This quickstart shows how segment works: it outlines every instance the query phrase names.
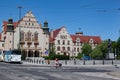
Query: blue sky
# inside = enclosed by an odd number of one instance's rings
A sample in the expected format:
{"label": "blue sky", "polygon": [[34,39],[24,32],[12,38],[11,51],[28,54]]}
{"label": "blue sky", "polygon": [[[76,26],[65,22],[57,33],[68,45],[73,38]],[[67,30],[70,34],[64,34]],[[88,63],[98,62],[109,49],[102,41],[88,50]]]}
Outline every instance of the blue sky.
{"label": "blue sky", "polygon": [[17,21],[19,17],[18,13],[18,9],[17,6],[23,6],[22,11],[22,15],[20,16],[24,16],[25,15],[27,11],[32,10],[32,11],[39,23],[43,23],[46,19],[48,21],[50,29],[56,29],[61,27],[64,26],[66,27],[68,32],[71,34],[73,34],[78,31],[83,31],[84,35],[99,36],[100,36],[102,40],[105,40],[109,38],[112,40],[117,40],[119,36],[120,22],[120,0],[0,0],[0,11],[1,9],[0,16],[0,23],[2,26],[2,21],[9,20],[7,19],[11,17],[15,20],[13,21]]}

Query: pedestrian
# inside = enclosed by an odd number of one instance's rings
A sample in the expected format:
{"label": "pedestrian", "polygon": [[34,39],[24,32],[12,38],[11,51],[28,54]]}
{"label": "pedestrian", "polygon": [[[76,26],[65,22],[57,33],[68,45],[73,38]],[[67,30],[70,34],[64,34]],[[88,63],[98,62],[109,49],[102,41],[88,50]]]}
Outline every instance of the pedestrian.
{"label": "pedestrian", "polygon": [[56,69],[57,69],[59,65],[59,61],[56,57],[55,60],[55,65]]}

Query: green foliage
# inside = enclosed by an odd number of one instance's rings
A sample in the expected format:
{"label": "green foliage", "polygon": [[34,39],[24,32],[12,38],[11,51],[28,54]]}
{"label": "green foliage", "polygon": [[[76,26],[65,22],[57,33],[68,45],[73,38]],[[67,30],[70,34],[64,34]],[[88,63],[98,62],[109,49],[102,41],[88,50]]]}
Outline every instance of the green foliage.
{"label": "green foliage", "polygon": [[56,55],[55,53],[50,53],[49,55],[49,59],[54,60]]}
{"label": "green foliage", "polygon": [[97,47],[93,49],[92,53],[90,54],[91,58],[96,59],[101,59],[102,57],[102,52],[99,46],[97,46]]}
{"label": "green foliage", "polygon": [[120,48],[120,36],[117,41],[117,47]]}
{"label": "green foliage", "polygon": [[98,46],[100,49],[102,53],[102,58],[105,59],[106,57],[107,52],[108,54],[108,41],[106,41],[108,40],[104,41],[99,45]]}
{"label": "green foliage", "polygon": [[44,60],[49,60],[50,59],[49,56],[44,56],[42,57],[46,59]]}
{"label": "green foliage", "polygon": [[117,59],[120,60],[120,36],[117,41],[117,45],[116,49]]}
{"label": "green foliage", "polygon": [[[53,53],[49,54],[49,55],[48,59],[52,60],[56,60],[54,59],[57,58],[60,60],[68,60],[69,58],[69,56],[65,55],[60,55]],[[46,59],[47,59],[47,58],[46,57]]]}
{"label": "green foliage", "polygon": [[112,44],[112,52],[115,53],[116,53],[115,49],[117,48],[117,42],[113,41]]}
{"label": "green foliage", "polygon": [[117,58],[117,60],[120,60],[120,55],[118,55]]}
{"label": "green foliage", "polygon": [[88,43],[84,43],[83,47],[82,48],[82,53],[86,56],[90,56],[88,55],[92,52],[92,48]]}
{"label": "green foliage", "polygon": [[58,58],[60,60],[69,60],[69,56],[65,55],[56,55],[55,58]]}
{"label": "green foliage", "polygon": [[82,53],[78,53],[78,54],[77,58],[80,59],[82,59],[83,55]]}

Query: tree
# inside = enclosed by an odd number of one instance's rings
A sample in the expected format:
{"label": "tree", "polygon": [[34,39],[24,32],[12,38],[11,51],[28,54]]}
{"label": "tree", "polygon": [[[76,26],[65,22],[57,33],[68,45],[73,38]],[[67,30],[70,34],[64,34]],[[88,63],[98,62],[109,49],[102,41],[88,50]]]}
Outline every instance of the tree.
{"label": "tree", "polygon": [[98,47],[94,48],[90,56],[94,59],[101,59],[103,54],[102,53],[101,48],[100,50],[100,46],[96,46]]}
{"label": "tree", "polygon": [[106,57],[107,52],[108,54],[108,41],[107,40],[103,41],[100,45],[98,45],[102,53],[102,58],[105,59]]}
{"label": "tree", "polygon": [[118,54],[120,54],[120,36],[117,41],[117,44]]}
{"label": "tree", "polygon": [[78,53],[77,57],[78,59],[82,59],[83,55],[82,53]]}
{"label": "tree", "polygon": [[116,51],[117,55],[117,59],[120,59],[120,36],[117,41],[117,46]]}
{"label": "tree", "polygon": [[115,53],[117,52],[115,51],[117,48],[117,43],[118,42],[114,41],[112,43],[112,52]]}
{"label": "tree", "polygon": [[82,48],[82,54],[86,55],[84,56],[90,56],[88,55],[92,52],[92,48],[88,43],[84,43],[83,47]]}

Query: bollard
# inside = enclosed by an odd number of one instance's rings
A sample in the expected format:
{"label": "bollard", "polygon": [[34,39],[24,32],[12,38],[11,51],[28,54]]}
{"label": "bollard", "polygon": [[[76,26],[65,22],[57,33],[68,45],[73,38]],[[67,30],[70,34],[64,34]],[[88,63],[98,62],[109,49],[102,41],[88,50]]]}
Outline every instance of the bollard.
{"label": "bollard", "polygon": [[42,59],[42,64],[44,64],[44,61]]}
{"label": "bollard", "polygon": [[65,60],[65,65],[67,65],[67,60]]}
{"label": "bollard", "polygon": [[76,60],[74,60],[74,65],[76,65]]}
{"label": "bollard", "polygon": [[32,62],[33,63],[34,63],[33,59]]}
{"label": "bollard", "polygon": [[85,65],[85,59],[83,62],[83,65]]}
{"label": "bollard", "polygon": [[114,63],[112,59],[112,61],[112,66]]}
{"label": "bollard", "polygon": [[93,62],[93,65],[95,65],[95,59]]}
{"label": "bollard", "polygon": [[104,59],[103,61],[103,66],[104,64]]}
{"label": "bollard", "polygon": [[39,60],[39,64],[41,64],[41,60]]}
{"label": "bollard", "polygon": [[38,63],[38,58],[37,60],[37,65]]}

